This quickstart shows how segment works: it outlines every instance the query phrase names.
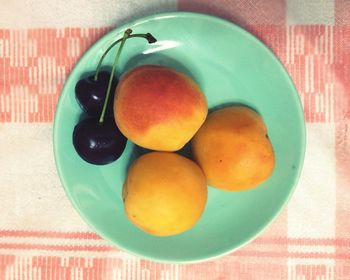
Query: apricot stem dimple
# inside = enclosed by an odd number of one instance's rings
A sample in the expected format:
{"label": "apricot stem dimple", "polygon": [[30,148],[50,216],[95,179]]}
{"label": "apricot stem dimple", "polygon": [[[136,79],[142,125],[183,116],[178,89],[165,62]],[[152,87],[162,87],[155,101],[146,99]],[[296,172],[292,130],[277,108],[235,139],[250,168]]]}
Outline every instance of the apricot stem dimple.
{"label": "apricot stem dimple", "polygon": [[126,199],[126,198],[128,194],[128,191],[127,186],[125,183],[122,190],[122,199],[124,203]]}

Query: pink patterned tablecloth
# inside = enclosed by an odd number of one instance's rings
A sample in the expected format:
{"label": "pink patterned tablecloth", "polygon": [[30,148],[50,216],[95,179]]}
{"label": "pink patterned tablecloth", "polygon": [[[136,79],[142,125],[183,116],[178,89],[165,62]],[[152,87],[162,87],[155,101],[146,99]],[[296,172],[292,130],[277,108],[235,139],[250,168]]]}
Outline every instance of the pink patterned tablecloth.
{"label": "pink patterned tablecloth", "polygon": [[[162,279],[166,280],[185,279],[320,279],[350,279],[350,0],[211,0],[151,0],[145,1],[129,0],[65,0],[14,0],[0,2],[0,232],[0,279]],[[240,250],[214,261],[191,265],[161,264],[137,258],[110,246],[89,228],[76,213],[64,193],[55,169],[52,145],[52,128],[55,109],[63,84],[76,61],[91,44],[110,29],[128,20],[157,12],[178,10],[202,12],[219,16],[241,25],[254,34],[269,46],[284,64],[295,82],[304,107],[307,130],[307,148],[304,169],[296,191],[287,207],[275,222],[257,239]]]}

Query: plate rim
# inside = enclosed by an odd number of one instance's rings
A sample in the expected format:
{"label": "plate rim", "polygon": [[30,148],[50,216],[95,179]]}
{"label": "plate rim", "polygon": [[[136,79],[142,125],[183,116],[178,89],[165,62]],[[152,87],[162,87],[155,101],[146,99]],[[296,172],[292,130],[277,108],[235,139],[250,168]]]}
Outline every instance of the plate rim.
{"label": "plate rim", "polygon": [[[300,96],[297,90],[293,80],[286,68],[274,52],[257,37],[247,30],[232,22],[216,16],[201,13],[180,11],[156,13],[147,16],[134,19],[130,21],[124,22],[120,26],[115,27],[99,38],[84,52],[71,69],[62,89],[56,107],[53,126],[53,146],[55,165],[62,186],[70,202],[81,218],[88,226],[92,230],[113,246],[137,257],[161,263],[170,263],[185,264],[200,263],[217,259],[236,251],[253,241],[265,231],[276,219],[285,208],[294,193],[297,186],[304,166],[306,149],[306,128],[305,117]],[[60,163],[58,157],[58,133],[59,127],[58,123],[59,113],[63,104],[63,93],[67,91],[67,88],[73,78],[72,73],[81,64],[85,57],[88,57],[98,43],[110,37],[114,34],[122,34],[128,28],[133,28],[146,22],[153,20],[161,20],[167,18],[185,18],[193,18],[195,19],[212,21],[234,29],[253,39],[254,43],[258,44],[276,61],[289,84],[297,104],[298,117],[300,118],[300,137],[301,149],[299,155],[299,162],[296,174],[293,179],[293,183],[288,194],[283,201],[279,209],[271,216],[270,220],[259,228],[253,235],[242,242],[237,246],[228,246],[218,254],[208,254],[204,257],[198,257],[190,260],[186,259],[173,259],[169,258],[165,259],[159,258],[136,252],[113,240],[113,241],[93,225],[80,209],[71,195]]]}

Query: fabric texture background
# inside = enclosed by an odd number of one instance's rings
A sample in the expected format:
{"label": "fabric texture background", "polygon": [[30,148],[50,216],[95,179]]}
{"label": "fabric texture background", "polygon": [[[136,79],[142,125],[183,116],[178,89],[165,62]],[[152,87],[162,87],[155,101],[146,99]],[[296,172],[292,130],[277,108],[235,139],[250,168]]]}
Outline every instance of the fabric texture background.
{"label": "fabric texture background", "polygon": [[[350,46],[350,0],[224,0],[220,1],[200,0],[131,0],[64,0],[16,0],[10,1],[0,0],[0,231],[0,279],[162,279],[166,280],[185,279],[243,279],[316,279],[350,279]],[[52,143],[52,132],[55,109],[62,87],[74,64],[89,46],[108,31],[126,21],[159,12],[176,10],[206,13],[222,17],[240,25],[255,35],[271,48],[287,69],[295,82],[303,104],[307,129],[307,143],[304,169],[297,188],[289,204],[277,219],[253,242],[237,251],[219,259],[193,265],[162,264],[140,259],[111,246],[90,230],[74,210],[64,193],[55,168]]]}

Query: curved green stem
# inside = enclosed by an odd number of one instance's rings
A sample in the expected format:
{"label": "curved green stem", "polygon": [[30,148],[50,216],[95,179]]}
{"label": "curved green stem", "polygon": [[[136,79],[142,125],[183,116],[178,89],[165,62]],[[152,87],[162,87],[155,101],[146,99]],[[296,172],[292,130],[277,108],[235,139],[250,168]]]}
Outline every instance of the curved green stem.
{"label": "curved green stem", "polygon": [[[94,81],[97,81],[98,79],[98,74],[99,74],[102,63],[105,57],[112,48],[119,43],[122,42],[123,38],[121,38],[111,44],[103,54],[100,59],[98,65],[97,65],[94,77]],[[144,38],[151,44],[157,41],[156,40],[150,33],[145,33],[147,34],[132,34],[126,39],[139,37],[140,38]]]}
{"label": "curved green stem", "polygon": [[106,110],[110,94],[112,82],[115,70],[117,64],[123,48],[126,41],[130,36],[132,31],[131,29],[127,29],[124,33],[122,40],[121,38],[121,43],[120,45],[113,64],[109,80],[107,91],[103,106],[101,114],[99,119],[99,123],[103,123]]}

